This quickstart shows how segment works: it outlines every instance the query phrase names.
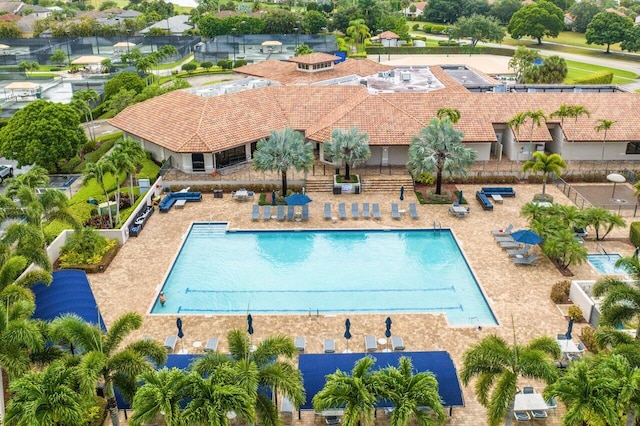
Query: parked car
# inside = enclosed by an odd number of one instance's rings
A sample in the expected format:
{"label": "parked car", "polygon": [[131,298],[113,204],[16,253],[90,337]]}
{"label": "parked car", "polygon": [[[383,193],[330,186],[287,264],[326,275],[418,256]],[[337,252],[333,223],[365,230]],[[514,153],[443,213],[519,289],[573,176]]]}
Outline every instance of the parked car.
{"label": "parked car", "polygon": [[576,236],[583,238],[588,236],[588,233],[586,229],[584,228],[574,228],[574,232]]}
{"label": "parked car", "polygon": [[13,177],[13,167],[6,165],[0,165],[0,182],[1,184],[4,180],[4,179]]}

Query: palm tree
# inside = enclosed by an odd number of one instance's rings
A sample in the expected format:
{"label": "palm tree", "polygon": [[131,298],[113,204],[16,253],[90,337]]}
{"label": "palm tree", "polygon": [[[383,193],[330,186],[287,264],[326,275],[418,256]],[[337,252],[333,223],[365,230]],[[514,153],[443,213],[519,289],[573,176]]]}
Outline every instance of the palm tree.
{"label": "palm tree", "polygon": [[15,198],[17,194],[18,189],[25,186],[35,190],[37,188],[48,187],[50,182],[47,170],[40,166],[33,166],[28,172],[18,175],[7,181],[6,194],[11,198]]}
{"label": "palm tree", "polygon": [[599,321],[601,324],[615,327],[630,322],[636,324],[636,339],[640,339],[640,262],[636,256],[620,258],[615,264],[626,270],[633,278],[632,282],[623,281],[615,277],[604,277],[597,281],[592,290],[594,297],[603,298],[600,309],[601,313]]}
{"label": "palm tree", "polygon": [[[527,112],[520,112],[515,115],[512,119],[507,122],[507,125],[511,128],[514,135],[514,138],[519,145],[519,141],[520,143],[519,136],[519,132],[521,127],[525,124],[527,117]],[[519,161],[519,151],[516,144],[516,150],[515,154],[517,164]]]}
{"label": "palm tree", "polygon": [[269,139],[261,139],[257,144],[257,149],[254,153],[253,165],[256,170],[261,171],[275,171],[282,174],[282,196],[287,196],[287,172],[289,168],[293,167],[298,171],[309,171],[313,164],[314,159],[313,152],[313,147],[310,143],[305,143],[304,138],[301,133],[297,132],[290,128],[286,128],[278,131],[271,131]]}
{"label": "palm tree", "polygon": [[583,211],[586,223],[595,229],[596,237],[596,241],[604,240],[607,235],[612,231],[614,227],[625,227],[626,223],[622,217],[602,207],[589,207]]}
{"label": "palm tree", "polygon": [[89,423],[92,410],[96,406],[95,391],[95,383],[89,383],[83,379],[83,373],[77,365],[69,365],[62,359],[51,364],[43,371],[31,371],[11,383],[10,390],[12,396],[9,402],[3,424],[10,426],[33,425],[68,426],[82,426]]}
{"label": "palm tree", "polygon": [[456,109],[452,108],[439,108],[436,113],[436,117],[439,119],[449,118],[449,119],[453,124],[457,124],[459,121],[461,117],[460,111]]}
{"label": "palm tree", "polygon": [[369,27],[366,24],[364,19],[356,19],[349,22],[349,25],[346,30],[346,34],[354,40],[356,44],[361,42],[364,51],[364,40],[371,36]]}
{"label": "palm tree", "polygon": [[86,323],[83,319],[74,314],[65,314],[55,319],[52,323],[51,336],[68,341],[83,352],[81,366],[85,369],[98,372],[95,379],[104,382],[105,395],[107,400],[107,405],[113,426],[119,426],[117,402],[115,398],[114,387],[116,387],[131,401],[135,389],[136,377],[144,372],[153,370],[153,364],[162,365],[166,359],[166,351],[158,342],[147,340],[135,341],[123,347],[119,346],[131,332],[140,328],[142,324],[142,317],[136,313],[127,313],[115,320],[109,331],[105,333],[98,325]]}
{"label": "palm tree", "polygon": [[105,196],[110,224],[113,228],[113,219],[109,202],[109,196],[106,187],[105,181],[107,174],[114,173],[116,172],[112,164],[106,159],[102,159],[95,163],[87,163],[83,172],[83,185],[86,185],[91,179],[95,179],[100,186]]}
{"label": "palm tree", "polygon": [[[293,341],[290,336],[277,335],[266,337],[260,344],[253,348],[249,337],[243,331],[235,329],[228,333],[227,338],[233,363],[238,364],[247,376],[245,388],[254,396],[256,411],[261,423],[267,426],[273,426],[279,424],[277,406],[263,394],[258,392],[251,378],[251,371],[254,367],[258,373],[258,385],[272,389],[272,394],[275,395],[279,392],[288,398],[296,407],[304,404],[305,396],[301,373],[288,362],[278,358],[292,359],[297,352]],[[230,361],[227,357],[215,354],[204,357],[195,362],[193,367],[195,371],[204,376],[208,375],[221,364],[229,363]]]}
{"label": "palm tree", "polygon": [[529,155],[532,156],[533,154],[533,133],[536,126],[539,128],[542,121],[546,121],[546,117],[544,113],[541,109],[534,111],[530,111],[524,112],[527,118],[531,119],[531,126],[529,138]]}
{"label": "palm tree", "polygon": [[534,152],[532,159],[526,161],[523,165],[522,172],[526,172],[530,170],[537,174],[538,172],[542,172],[543,177],[542,180],[543,185],[542,194],[542,198],[546,200],[546,184],[548,175],[556,176],[560,176],[564,168],[566,168],[566,164],[560,155],[554,153],[549,155],[543,152]]}
{"label": "palm tree", "polygon": [[133,399],[132,406],[134,413],[129,422],[133,426],[138,426],[154,421],[159,415],[163,415],[163,420],[168,426],[181,425],[183,421],[180,405],[188,396],[189,379],[185,371],[175,368],[170,369],[164,368],[160,370],[147,371],[140,375],[138,380],[144,383],[138,389]]}
{"label": "palm tree", "polygon": [[491,335],[483,339],[473,347],[465,352],[463,356],[463,368],[460,374],[461,379],[465,387],[475,376],[477,380],[475,386],[475,392],[480,403],[487,408],[487,425],[496,426],[502,422],[517,391],[517,383],[520,376],[544,380],[549,384],[557,379],[556,368],[552,361],[560,357],[560,349],[555,340],[548,337],[542,337],[535,339],[525,346],[516,344],[514,330],[514,346],[509,346],[505,340],[498,336]]}
{"label": "palm tree", "polygon": [[371,154],[368,142],[370,137],[365,133],[359,133],[358,127],[350,127],[348,131],[338,128],[334,129],[331,133],[331,140],[324,143],[324,151],[331,157],[333,161],[339,164],[344,161],[345,165],[345,179],[350,181],[350,164],[354,167],[359,164],[364,162],[370,158]]}
{"label": "palm tree", "polygon": [[[564,130],[564,118],[575,118],[574,139],[575,141],[575,128],[577,128],[577,122],[579,117],[583,115],[590,117],[590,113],[584,106],[578,105],[567,105],[563,103],[559,108],[559,109],[551,113],[550,117],[554,118],[558,116],[561,120],[561,129],[564,141],[565,128]],[[573,148],[573,141],[571,141],[571,151],[569,157],[570,162],[573,158],[572,154]]]}
{"label": "palm tree", "polygon": [[92,109],[91,105],[96,102],[100,99],[100,95],[96,91],[92,89],[85,89],[74,92],[72,99],[72,103],[76,103],[75,104],[78,110],[84,113],[87,118],[87,114],[90,122],[90,132],[91,140],[95,142],[95,132],[93,124],[93,116]]}
{"label": "palm tree", "polygon": [[373,379],[371,369],[375,363],[374,357],[366,356],[356,362],[350,375],[338,369],[335,373],[327,375],[324,387],[313,397],[313,406],[316,411],[322,411],[327,409],[344,407],[343,425],[348,426],[357,426],[361,421],[366,425],[372,423],[375,404],[378,398],[376,383]]}
{"label": "palm tree", "polygon": [[[393,409],[390,420],[390,426],[407,426],[414,416],[418,425],[426,426],[444,423],[445,413],[438,390],[438,383],[432,372],[424,372],[414,373],[414,368],[411,359],[403,356],[399,359],[397,368],[392,366],[387,367],[373,374],[378,384],[380,398],[393,403]],[[431,412],[425,412],[424,407],[430,408]],[[435,414],[436,420],[431,414]]]}
{"label": "palm tree", "polygon": [[[124,153],[128,156],[135,167],[129,170],[124,170],[127,172],[129,180],[129,185],[130,197],[132,205],[135,203],[135,196],[133,188],[133,178],[137,168],[145,158],[146,156],[145,152],[140,143],[132,139],[125,137],[117,142],[116,146],[114,147],[114,151],[120,151]],[[173,47],[172,45],[167,47]]]}
{"label": "palm tree", "polygon": [[605,147],[606,139],[608,131],[616,122],[616,121],[605,119],[598,119],[595,128],[596,132],[604,131],[602,143],[603,143],[602,150],[602,156],[601,160],[604,161]]}
{"label": "palm tree", "polygon": [[430,121],[429,125],[421,130],[418,136],[413,136],[408,153],[409,159],[407,166],[412,176],[420,176],[427,172],[436,171],[436,194],[441,194],[442,181],[443,173],[466,176],[468,167],[472,165],[477,155],[476,151],[465,147],[462,142],[463,133],[454,128],[450,118],[446,117],[442,119],[435,118]]}

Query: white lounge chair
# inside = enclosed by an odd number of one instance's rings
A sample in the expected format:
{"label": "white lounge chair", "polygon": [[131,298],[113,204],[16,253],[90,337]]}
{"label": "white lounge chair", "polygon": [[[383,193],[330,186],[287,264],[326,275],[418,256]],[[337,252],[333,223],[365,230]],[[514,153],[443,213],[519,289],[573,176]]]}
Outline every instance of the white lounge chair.
{"label": "white lounge chair", "polygon": [[304,352],[306,347],[306,341],[305,337],[295,337],[294,342],[294,344],[296,348],[299,352]]}
{"label": "white lounge chair", "polygon": [[259,218],[259,205],[255,204],[252,207],[252,213],[251,218],[253,221],[257,221]]}
{"label": "white lounge chair", "polygon": [[505,242],[512,242],[515,240],[510,236],[497,236],[493,239],[498,243]]}
{"label": "white lounge chair", "polygon": [[537,259],[537,255],[538,254],[534,253],[528,257],[518,258],[519,257],[512,258],[513,263],[516,264],[529,265],[533,264],[536,260]]}
{"label": "white lounge chair", "polygon": [[369,203],[363,203],[362,212],[362,217],[368,219],[371,217]]}
{"label": "white lounge chair", "polygon": [[365,337],[365,346],[366,352],[375,352],[377,349],[377,343],[375,337],[375,336],[368,335],[366,336]]}
{"label": "white lounge chair", "polygon": [[527,244],[525,244],[522,248],[516,249],[511,249],[507,250],[507,254],[510,256],[527,256],[531,246]]}
{"label": "white lounge chair", "polygon": [[397,336],[393,335],[392,337],[391,335],[391,342],[392,350],[395,351],[401,351],[405,350],[405,345],[404,347],[403,339],[401,336]]}
{"label": "white lounge chair", "polygon": [[351,208],[351,213],[352,219],[358,219],[359,217],[359,212],[358,203],[352,203]]}
{"label": "white lounge chair", "polygon": [[505,235],[510,235],[512,230],[514,226],[511,224],[504,228],[505,229],[492,230],[492,234],[497,236],[498,235],[507,236]]}
{"label": "white lounge chair", "polygon": [[332,217],[332,207],[331,203],[325,203],[324,206],[324,219],[327,220],[331,219]]}
{"label": "white lounge chair", "polygon": [[171,352],[173,352],[177,343],[178,339],[178,335],[169,335],[165,340],[164,344],[164,348]]}
{"label": "white lounge chair", "polygon": [[333,339],[325,339],[323,344],[324,348],[324,353],[335,353],[335,340]]}
{"label": "white lounge chair", "polygon": [[217,338],[209,338],[206,343],[206,344],[204,348],[204,352],[215,352],[217,351],[219,339]]}
{"label": "white lounge chair", "polygon": [[392,203],[391,206],[391,214],[393,219],[400,219],[400,217],[399,208],[397,203]]}
{"label": "white lounge chair", "polygon": [[344,203],[339,203],[338,210],[340,219],[343,220],[347,219],[346,208],[346,204]]}
{"label": "white lounge chair", "polygon": [[409,203],[409,213],[411,217],[411,218],[415,219],[419,218],[418,211],[417,213],[416,203]]}

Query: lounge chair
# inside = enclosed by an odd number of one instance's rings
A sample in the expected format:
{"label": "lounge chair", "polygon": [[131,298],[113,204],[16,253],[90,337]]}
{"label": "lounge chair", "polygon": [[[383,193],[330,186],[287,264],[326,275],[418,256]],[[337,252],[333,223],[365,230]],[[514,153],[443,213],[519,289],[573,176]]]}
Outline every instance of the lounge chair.
{"label": "lounge chair", "polygon": [[534,394],[535,392],[534,388],[530,386],[525,386],[524,388],[523,386],[522,393],[525,394]]}
{"label": "lounge chair", "polygon": [[418,211],[417,213],[416,203],[409,203],[409,213],[411,217],[411,218],[415,219],[419,218]]}
{"label": "lounge chair", "polygon": [[377,343],[375,337],[375,336],[368,335],[366,336],[365,337],[365,346],[366,352],[375,352],[377,349]]}
{"label": "lounge chair", "polygon": [[215,352],[217,351],[219,339],[217,338],[209,338],[206,343],[206,344],[204,348],[204,352]]}
{"label": "lounge chair", "polygon": [[497,236],[502,235],[500,236],[510,235],[512,230],[514,226],[511,224],[504,228],[505,229],[492,230],[492,234]]}
{"label": "lounge chair", "polygon": [[514,416],[517,422],[527,422],[531,420],[531,418],[528,412],[514,412]]}
{"label": "lounge chair", "polygon": [[557,401],[555,397],[551,397],[549,400],[545,401],[547,405],[548,409],[554,409],[554,411],[557,407]]}
{"label": "lounge chair", "polygon": [[534,420],[545,420],[548,416],[546,411],[542,410],[533,410],[532,409],[531,414]]}
{"label": "lounge chair", "polygon": [[501,248],[506,249],[516,249],[521,247],[521,244],[514,241],[510,241],[512,242],[501,242],[499,243]]}
{"label": "lounge chair", "polygon": [[363,203],[362,212],[362,217],[368,219],[371,217],[369,205],[369,203]]}
{"label": "lounge chair", "polygon": [[391,206],[391,214],[393,219],[400,219],[400,215],[398,205],[397,203],[392,203]]}
{"label": "lounge chair", "polygon": [[515,240],[510,236],[498,236],[494,238],[496,242],[500,243],[501,242],[512,242]]}
{"label": "lounge chair", "polygon": [[557,334],[556,340],[562,340],[560,341],[568,340],[566,336],[566,334]]}
{"label": "lounge chair", "polygon": [[178,339],[178,335],[170,335],[166,337],[164,344],[164,348],[171,352],[173,352],[177,343]]}
{"label": "lounge chair", "polygon": [[306,347],[306,341],[305,337],[295,337],[294,342],[294,344],[296,348],[299,352],[304,352]]}
{"label": "lounge chair", "polygon": [[391,342],[392,350],[395,351],[401,351],[405,350],[405,347],[403,342],[403,338],[400,336],[393,336],[392,334],[391,338]]}
{"label": "lounge chair", "polygon": [[507,250],[507,254],[510,256],[527,256],[530,249],[530,245],[526,244],[521,248],[517,249],[513,249]]}
{"label": "lounge chair", "polygon": [[372,206],[373,213],[373,217],[378,220],[380,220],[381,219],[380,208],[378,203],[374,203]]}
{"label": "lounge chair", "polygon": [[295,216],[295,206],[291,205],[288,205],[287,208],[287,220],[289,221],[293,221]]}
{"label": "lounge chair", "polygon": [[333,339],[325,339],[323,343],[324,349],[324,353],[335,353],[335,340]]}
{"label": "lounge chair", "polygon": [[358,219],[359,217],[359,212],[358,203],[352,203],[351,208],[351,213],[352,219]]}
{"label": "lounge chair", "polygon": [[325,423],[328,425],[337,425],[341,423],[341,421],[340,417],[336,416],[326,416],[325,419]]}
{"label": "lounge chair", "polygon": [[325,203],[324,206],[324,219],[327,220],[331,219],[332,217],[332,207],[331,203]]}
{"label": "lounge chair", "polygon": [[280,221],[284,221],[285,219],[285,212],[284,205],[278,205],[277,208],[277,220]]}
{"label": "lounge chair", "polygon": [[263,220],[267,220],[271,219],[271,206],[267,205],[265,206],[263,206],[263,217],[262,215]]}
{"label": "lounge chair", "polygon": [[340,219],[343,220],[347,219],[346,208],[346,204],[344,203],[339,203],[338,210]]}
{"label": "lounge chair", "polygon": [[255,204],[252,207],[252,213],[251,217],[252,221],[257,221],[259,218],[259,205]]}
{"label": "lounge chair", "polygon": [[519,257],[512,258],[512,260],[515,264],[519,264],[530,265],[534,263],[537,258],[537,254],[535,252],[533,255],[532,253],[529,257],[517,258]]}
{"label": "lounge chair", "polygon": [[307,205],[303,205],[302,208],[302,220],[304,221],[308,221],[309,219],[309,206]]}

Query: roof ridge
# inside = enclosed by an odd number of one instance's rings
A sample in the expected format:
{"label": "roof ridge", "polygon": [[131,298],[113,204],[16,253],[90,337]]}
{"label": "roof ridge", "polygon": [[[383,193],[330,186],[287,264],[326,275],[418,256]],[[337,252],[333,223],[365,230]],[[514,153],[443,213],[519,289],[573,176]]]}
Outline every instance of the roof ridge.
{"label": "roof ridge", "polygon": [[343,102],[342,104],[326,114],[323,117],[319,118],[315,125],[312,125],[305,130],[305,134],[308,135],[312,134],[327,126],[322,124],[324,122],[330,122],[327,125],[340,119],[350,111],[354,109],[363,102],[367,100],[371,96],[365,87],[363,86],[361,91],[356,91]]}
{"label": "roof ridge", "polygon": [[381,99],[396,109],[400,111],[407,116],[411,118],[415,121],[421,125],[426,125],[422,121],[416,117],[411,113],[402,108],[394,102],[392,102],[391,98],[393,97],[389,96],[384,96],[388,94],[380,93]]}

